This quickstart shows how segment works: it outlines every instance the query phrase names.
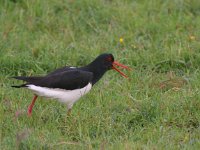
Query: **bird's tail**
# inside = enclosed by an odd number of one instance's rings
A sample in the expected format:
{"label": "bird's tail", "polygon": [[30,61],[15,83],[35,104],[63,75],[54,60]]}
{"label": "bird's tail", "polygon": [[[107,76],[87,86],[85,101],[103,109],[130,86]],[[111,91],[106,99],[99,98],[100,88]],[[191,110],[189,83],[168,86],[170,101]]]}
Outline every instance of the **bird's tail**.
{"label": "bird's tail", "polygon": [[15,77],[10,77],[12,78],[20,80],[26,81],[27,83],[20,85],[14,85],[10,87],[18,88],[27,87],[27,84],[33,83],[38,81],[39,80],[40,80],[44,77],[32,77],[18,76],[13,76]]}
{"label": "bird's tail", "polygon": [[21,84],[23,85],[14,85],[10,87],[18,88],[27,87],[27,85],[25,84]]}
{"label": "bird's tail", "polygon": [[13,76],[15,77],[10,77],[12,78],[25,81],[28,82],[33,82],[43,79],[43,77],[38,77],[40,76],[36,77],[32,77],[18,76]]}

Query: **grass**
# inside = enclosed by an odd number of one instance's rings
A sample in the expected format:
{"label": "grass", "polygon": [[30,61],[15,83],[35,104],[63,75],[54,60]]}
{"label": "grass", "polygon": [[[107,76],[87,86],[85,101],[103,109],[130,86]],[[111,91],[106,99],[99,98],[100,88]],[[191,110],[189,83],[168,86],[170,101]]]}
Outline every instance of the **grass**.
{"label": "grass", "polygon": [[[163,0],[117,0],[113,1],[101,0],[84,0],[80,1],[68,0],[57,1],[53,0],[46,1],[34,0],[0,0],[0,60],[1,64],[0,71],[0,122],[0,149],[97,149],[200,149],[200,96],[199,92],[200,84],[200,73],[199,69],[200,61],[200,28],[200,0]],[[21,83],[8,77],[20,75],[43,75],[59,67],[66,65],[82,66],[88,63],[101,53],[111,52],[117,60],[132,67],[133,72],[126,72],[131,80],[126,80],[113,71],[109,71],[95,86],[92,91],[74,105],[71,118],[66,116],[66,107],[54,100],[48,101],[42,98],[37,101],[31,118],[27,117],[25,112],[32,98],[30,91],[11,88],[11,85]]]}

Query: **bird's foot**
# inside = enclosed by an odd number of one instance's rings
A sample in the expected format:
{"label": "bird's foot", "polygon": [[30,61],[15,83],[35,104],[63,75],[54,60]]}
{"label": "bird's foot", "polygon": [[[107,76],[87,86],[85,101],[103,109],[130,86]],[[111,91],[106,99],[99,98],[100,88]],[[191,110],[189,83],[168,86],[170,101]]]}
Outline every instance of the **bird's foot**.
{"label": "bird's foot", "polygon": [[71,116],[71,109],[68,109],[67,114],[67,116]]}

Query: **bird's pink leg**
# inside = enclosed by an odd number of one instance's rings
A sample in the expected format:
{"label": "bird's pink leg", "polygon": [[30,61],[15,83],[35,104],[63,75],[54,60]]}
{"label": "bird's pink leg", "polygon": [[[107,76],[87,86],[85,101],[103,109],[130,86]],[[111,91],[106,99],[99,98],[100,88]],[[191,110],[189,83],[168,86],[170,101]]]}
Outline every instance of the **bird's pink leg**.
{"label": "bird's pink leg", "polygon": [[28,108],[28,116],[30,117],[32,113],[32,109],[36,100],[38,96],[36,94],[33,98],[31,103]]}

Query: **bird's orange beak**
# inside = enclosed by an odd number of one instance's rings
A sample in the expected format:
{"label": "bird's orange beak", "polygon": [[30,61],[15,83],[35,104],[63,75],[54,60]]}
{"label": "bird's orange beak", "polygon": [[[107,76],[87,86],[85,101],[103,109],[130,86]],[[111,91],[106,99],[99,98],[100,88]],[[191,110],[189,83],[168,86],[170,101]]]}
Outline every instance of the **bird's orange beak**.
{"label": "bird's orange beak", "polygon": [[113,69],[120,73],[123,77],[128,78],[128,76],[127,76],[116,67],[117,66],[128,70],[130,70],[128,71],[133,70],[127,66],[124,65],[119,63],[120,62],[114,61],[112,64],[112,69]]}

